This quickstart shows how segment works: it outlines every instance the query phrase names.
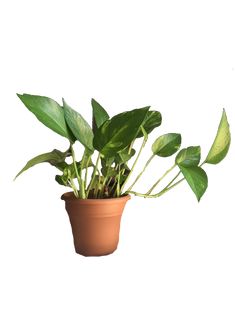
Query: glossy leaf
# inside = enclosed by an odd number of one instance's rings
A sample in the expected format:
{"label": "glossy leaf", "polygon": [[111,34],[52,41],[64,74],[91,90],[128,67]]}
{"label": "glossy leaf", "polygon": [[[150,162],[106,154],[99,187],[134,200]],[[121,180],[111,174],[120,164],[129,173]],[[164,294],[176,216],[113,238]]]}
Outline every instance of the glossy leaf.
{"label": "glossy leaf", "polygon": [[184,177],[199,201],[205,192],[207,188],[208,184],[208,180],[206,172],[200,167],[197,166],[187,167],[180,166],[180,169]]}
{"label": "glossy leaf", "polygon": [[[147,134],[151,133],[155,128],[161,125],[162,119],[161,113],[157,111],[149,111],[147,114],[145,119],[142,125],[145,130]],[[143,134],[141,130],[140,130],[137,136],[138,138],[143,136]]]}
{"label": "glossy leaf", "polygon": [[153,154],[157,155],[161,157],[167,157],[172,155],[180,148],[181,142],[181,135],[176,133],[170,133],[163,135],[156,139],[152,146],[152,150]]}
{"label": "glossy leaf", "polygon": [[[65,163],[63,163],[63,167],[61,166],[60,168],[58,167],[63,173],[62,175],[56,175],[55,179],[60,185],[69,186],[70,186],[69,181],[71,179],[77,178],[75,168],[73,163],[69,164]],[[92,167],[94,166],[91,160],[87,161],[89,160],[85,159],[84,158],[82,170],[83,168],[84,170],[87,164],[87,167]],[[76,162],[76,165],[79,172],[81,169],[82,163],[80,160],[80,162]]]}
{"label": "glossy leaf", "polygon": [[102,175],[106,177],[114,177],[118,174],[117,170],[113,167],[102,167],[101,170]]}
{"label": "glossy leaf", "polygon": [[63,102],[65,117],[66,121],[73,134],[80,143],[84,145],[85,148],[92,152],[93,152],[93,143],[92,145],[93,139],[93,134],[92,130],[90,126],[82,116],[68,105],[63,98]]}
{"label": "glossy leaf", "polygon": [[95,134],[93,143],[94,147],[106,157],[110,157],[115,156],[119,152],[128,146],[136,137],[149,109],[149,107],[145,107],[143,108],[137,109],[119,114],[107,121],[99,128]]}
{"label": "glossy leaf", "polygon": [[54,166],[58,167],[59,168],[62,162],[63,163],[65,159],[65,158],[69,156],[70,155],[67,150],[65,153],[58,150],[56,150],[56,149],[51,152],[42,154],[38,156],[35,157],[29,161],[27,163],[20,172],[16,175],[15,179],[21,174],[25,171],[34,166],[41,163],[47,162]]}
{"label": "glossy leaf", "polygon": [[206,158],[205,163],[214,164],[216,164],[220,162],[224,159],[228,152],[230,146],[231,138],[230,129],[225,110],[223,110],[222,116],[220,122],[217,132],[217,133],[211,148]]}
{"label": "glossy leaf", "polygon": [[179,166],[187,167],[196,166],[199,164],[201,156],[201,150],[200,146],[191,146],[181,150],[177,155],[175,161],[175,163]]}
{"label": "glossy leaf", "polygon": [[39,121],[52,130],[61,135],[71,140],[74,139],[69,130],[66,124],[64,116],[64,111],[62,107],[58,103],[52,99],[47,97],[34,95],[24,94],[23,95],[17,94],[17,95],[21,100],[27,108],[29,110],[36,116]]}
{"label": "glossy leaf", "polygon": [[94,131],[98,128],[106,121],[109,119],[109,116],[105,109],[94,99],[91,100],[91,101],[93,113],[92,115],[93,117],[93,131]]}
{"label": "glossy leaf", "polygon": [[66,186],[70,186],[67,179],[66,181],[63,176],[64,175],[56,175],[55,178],[56,182],[61,185]]}
{"label": "glossy leaf", "polygon": [[129,147],[128,147],[118,153],[117,157],[114,159],[119,163],[125,163],[129,161],[135,154],[136,153],[135,149],[131,149],[129,153]]}
{"label": "glossy leaf", "polygon": [[[75,172],[73,164],[71,169],[71,165],[69,165],[67,164],[65,168],[63,170],[63,174],[61,175],[57,175],[56,174],[55,179],[60,185],[69,186],[70,186],[71,179],[75,178],[76,174],[75,176]],[[73,172],[70,171],[72,170]]]}
{"label": "glossy leaf", "polygon": [[101,161],[102,167],[111,167],[115,160],[115,156],[107,158],[103,156],[102,155]]}

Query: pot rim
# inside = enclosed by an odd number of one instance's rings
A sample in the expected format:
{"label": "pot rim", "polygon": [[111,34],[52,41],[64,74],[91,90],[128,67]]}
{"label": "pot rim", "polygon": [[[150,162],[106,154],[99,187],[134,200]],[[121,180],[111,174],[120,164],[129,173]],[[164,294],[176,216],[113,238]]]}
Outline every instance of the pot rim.
{"label": "pot rim", "polygon": [[129,194],[123,195],[119,197],[115,198],[106,198],[98,199],[100,198],[94,199],[84,199],[76,198],[73,192],[71,191],[72,192],[67,192],[61,195],[61,199],[65,201],[69,201],[83,203],[87,203],[104,202],[120,202],[127,201],[131,199],[131,197]]}

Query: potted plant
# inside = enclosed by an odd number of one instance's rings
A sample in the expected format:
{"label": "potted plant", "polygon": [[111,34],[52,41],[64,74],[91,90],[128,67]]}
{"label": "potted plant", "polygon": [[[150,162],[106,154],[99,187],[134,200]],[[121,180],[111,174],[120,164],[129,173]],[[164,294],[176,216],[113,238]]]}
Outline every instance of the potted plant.
{"label": "potted plant", "polygon": [[[148,134],[161,125],[162,119],[160,112],[152,110],[146,107],[120,113],[111,118],[103,107],[93,99],[91,100],[93,117],[92,128],[81,115],[73,109],[63,100],[63,107],[52,99],[47,97],[25,94],[17,95],[24,104],[43,124],[69,141],[69,147],[63,152],[55,149],[51,152],[45,153],[31,159],[17,175],[37,164],[46,162],[57,168],[61,173],[55,176],[55,181],[73,190],[62,195],[71,224],[76,252],[86,256],[98,256],[112,253],[117,248],[121,216],[125,205],[131,194],[146,198],[155,198],[160,197],[185,180],[196,196],[199,202],[207,188],[208,179],[205,171],[202,167],[206,164],[217,164],[225,157],[229,149],[231,137],[225,109],[223,112],[215,139],[205,160],[201,162],[201,146],[192,146],[181,149],[181,135],[177,133],[164,134],[157,138],[152,145],[152,151],[140,173],[130,181],[135,167],[148,139]],[[154,158],[171,156],[178,152],[172,163],[172,167],[164,172],[160,178],[145,192],[134,191],[134,186]],[[178,172],[162,190],[156,192],[159,183],[175,168],[178,168]],[[81,160],[77,161],[75,156],[74,145],[76,141],[81,142],[83,149]],[[137,152],[133,147],[138,138],[142,142]],[[68,157],[72,158],[72,162],[68,163]]]}

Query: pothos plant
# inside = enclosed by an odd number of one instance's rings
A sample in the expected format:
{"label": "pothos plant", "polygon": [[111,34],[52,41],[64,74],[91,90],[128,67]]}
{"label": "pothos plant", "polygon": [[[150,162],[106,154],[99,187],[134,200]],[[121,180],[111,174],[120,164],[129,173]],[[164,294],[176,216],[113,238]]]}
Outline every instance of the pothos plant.
{"label": "pothos plant", "polygon": [[[131,185],[127,186],[148,139],[148,134],[161,125],[162,117],[160,112],[151,110],[149,106],[120,113],[110,118],[105,109],[93,98],[91,102],[93,115],[92,128],[82,116],[82,115],[70,107],[64,100],[62,106],[52,99],[47,97],[25,94],[21,95],[17,94],[26,107],[46,126],[60,135],[68,139],[69,143],[68,149],[64,152],[55,149],[51,152],[45,153],[31,159],[17,175],[17,177],[26,170],[39,163],[47,162],[58,169],[61,173],[54,178],[60,184],[72,188],[76,197],[81,199],[100,198],[116,198],[126,194],[132,194],[143,197],[154,198],[161,196],[185,180],[195,194],[199,202],[208,185],[208,179],[205,171],[202,167],[206,164],[217,164],[224,159],[229,149],[231,137],[225,109],[223,111],[216,136],[205,160],[201,162],[201,146],[192,146],[181,149],[181,135],[177,133],[170,133],[159,136],[152,144],[152,151],[141,171],[132,181]],[[135,185],[154,158],[169,157],[178,152],[170,168],[164,172],[160,178],[146,191],[138,192],[133,190]],[[177,166],[178,172],[163,189],[157,192],[155,190],[159,183]],[[84,148],[81,160],[77,161],[75,156],[74,145],[76,141],[80,141]],[[141,139],[142,143],[137,153],[134,148],[137,139]],[[72,162],[68,164],[68,157],[72,157]]]}

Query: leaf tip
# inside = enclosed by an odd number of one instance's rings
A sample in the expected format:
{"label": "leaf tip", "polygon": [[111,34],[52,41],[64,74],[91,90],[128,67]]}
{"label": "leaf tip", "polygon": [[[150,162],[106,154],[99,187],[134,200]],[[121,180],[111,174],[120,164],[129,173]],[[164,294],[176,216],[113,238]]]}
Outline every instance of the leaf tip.
{"label": "leaf tip", "polygon": [[13,181],[14,183],[18,177],[21,173],[20,171],[14,178]]}
{"label": "leaf tip", "polygon": [[18,93],[16,93],[17,97],[21,99],[23,95]]}

